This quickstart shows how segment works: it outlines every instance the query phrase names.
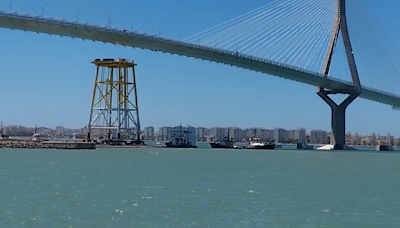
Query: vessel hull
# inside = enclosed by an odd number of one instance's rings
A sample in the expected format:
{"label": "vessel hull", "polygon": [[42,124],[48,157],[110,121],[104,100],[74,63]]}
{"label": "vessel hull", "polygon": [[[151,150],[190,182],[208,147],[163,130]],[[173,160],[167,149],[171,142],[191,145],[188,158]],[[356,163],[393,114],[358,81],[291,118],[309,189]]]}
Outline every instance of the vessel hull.
{"label": "vessel hull", "polygon": [[231,149],[235,148],[233,146],[225,145],[217,143],[210,143],[211,148],[215,148],[226,149]]}

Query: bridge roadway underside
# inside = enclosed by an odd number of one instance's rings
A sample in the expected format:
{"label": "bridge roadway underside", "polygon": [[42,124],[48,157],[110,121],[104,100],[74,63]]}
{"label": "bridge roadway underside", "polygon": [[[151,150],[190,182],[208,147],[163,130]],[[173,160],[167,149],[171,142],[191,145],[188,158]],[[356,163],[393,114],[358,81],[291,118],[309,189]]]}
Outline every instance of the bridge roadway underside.
{"label": "bridge roadway underside", "polygon": [[[292,69],[269,62],[248,58],[230,53],[221,51],[214,51],[210,48],[206,47],[195,46],[191,44],[149,35],[136,33],[130,33],[102,27],[83,24],[52,19],[47,19],[36,17],[10,13],[0,12],[0,27],[19,30],[58,35],[110,43],[168,53],[191,57],[229,65],[264,73],[307,84],[318,87],[330,89],[346,89],[353,85],[350,83],[342,82],[332,79],[320,77],[319,75],[305,72],[300,70]],[[363,88],[362,93],[359,97],[392,106],[400,107],[400,97],[366,88]],[[285,93],[290,91],[281,91]]]}

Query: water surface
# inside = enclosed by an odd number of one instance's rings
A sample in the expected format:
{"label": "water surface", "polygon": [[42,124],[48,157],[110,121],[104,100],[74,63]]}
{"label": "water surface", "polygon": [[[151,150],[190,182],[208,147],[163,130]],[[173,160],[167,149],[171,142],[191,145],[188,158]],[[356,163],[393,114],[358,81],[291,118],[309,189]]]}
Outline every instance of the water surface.
{"label": "water surface", "polygon": [[331,152],[270,151],[264,152],[239,150],[183,149],[100,149],[94,151],[39,150],[1,149],[0,154],[0,227],[12,228],[17,227],[71,227],[77,228],[100,227],[266,227],[352,227],[357,228],[374,227],[400,227],[400,154],[391,153]]}

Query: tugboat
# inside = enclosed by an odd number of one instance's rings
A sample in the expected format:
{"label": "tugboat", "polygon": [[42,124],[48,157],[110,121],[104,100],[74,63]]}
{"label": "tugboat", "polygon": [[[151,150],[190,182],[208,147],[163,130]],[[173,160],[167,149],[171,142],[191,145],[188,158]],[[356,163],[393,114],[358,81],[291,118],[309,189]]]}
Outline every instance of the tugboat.
{"label": "tugboat", "polygon": [[225,136],[222,142],[214,142],[210,143],[210,145],[212,148],[216,148],[231,149],[235,148],[234,145],[233,141],[230,138],[229,131],[227,135],[228,136]]}
{"label": "tugboat", "polygon": [[299,149],[307,150],[311,150],[315,147],[309,145],[306,143],[299,143],[299,141],[296,145],[296,148]]}
{"label": "tugboat", "polygon": [[254,136],[252,138],[249,144],[246,149],[250,149],[265,150],[274,150],[275,148],[275,143],[271,142],[267,143],[263,143],[261,139],[256,134],[256,130],[254,130],[253,133]]}
{"label": "tugboat", "polygon": [[170,139],[171,141],[165,143],[166,147],[171,148],[198,148],[195,144],[195,132],[187,126],[184,130],[181,125],[177,127],[170,129]]}
{"label": "tugboat", "polygon": [[376,151],[392,151],[394,150],[392,146],[390,145],[377,145],[376,147]]}

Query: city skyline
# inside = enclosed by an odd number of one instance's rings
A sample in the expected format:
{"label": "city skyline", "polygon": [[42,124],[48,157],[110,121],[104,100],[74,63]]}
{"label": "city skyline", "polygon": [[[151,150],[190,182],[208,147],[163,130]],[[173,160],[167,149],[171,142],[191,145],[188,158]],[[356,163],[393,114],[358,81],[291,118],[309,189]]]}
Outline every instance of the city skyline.
{"label": "city skyline", "polygon": [[[243,129],[236,127],[229,127],[225,128],[217,127],[212,128],[198,127],[197,128],[190,126],[195,132],[194,137],[199,141],[206,142],[223,141],[227,135],[234,142],[250,142],[255,135],[265,141],[273,141],[276,143],[287,143],[292,144],[297,143],[326,144],[330,144],[330,132],[322,130],[311,130],[307,133],[305,128],[288,129],[278,128],[270,129],[260,128],[253,128]],[[4,135],[14,137],[32,137],[33,133],[38,133],[46,137],[56,138],[86,139],[87,127],[76,129],[70,129],[59,125],[55,129],[43,127],[3,126],[0,130],[0,139]],[[400,137],[395,137],[391,134],[381,135],[373,133],[369,135],[363,135],[356,133],[347,133],[345,139],[347,145],[362,145],[367,146],[384,145],[386,144],[400,146]],[[169,126],[159,127],[157,132],[153,126],[147,126],[142,129],[140,136],[141,140],[162,141],[170,141],[170,133],[171,129],[178,129],[177,126]],[[105,132],[97,136],[104,137]]]}
{"label": "city skyline", "polygon": [[[30,131],[34,131],[36,127],[38,130],[43,129],[47,130],[71,132],[79,132],[79,134],[85,134],[87,130],[87,126],[83,126],[79,128],[74,128],[58,125],[54,127],[36,125],[36,126],[11,125],[5,124],[0,121],[0,129],[2,126],[4,130],[7,131],[7,129],[22,129]],[[302,129],[304,129],[306,135],[310,136],[312,131],[320,131],[325,132],[329,135],[331,131],[322,129],[308,129],[303,127],[291,128],[276,127],[272,128],[258,127],[252,127],[246,128],[235,126],[215,126],[211,127],[203,126],[183,125],[181,126],[190,126],[196,128],[194,129],[202,128],[206,130],[209,130],[217,128],[222,129],[232,129],[249,130],[258,129],[265,130],[269,131],[277,129],[281,129],[287,131],[292,131]],[[395,136],[400,138],[400,135],[396,135],[389,132],[385,133],[371,132],[366,134],[362,134],[358,132],[351,132],[347,131],[345,135],[356,135],[361,137],[365,137],[374,135],[377,137],[386,137],[389,135],[395,137]],[[158,127],[149,125],[151,126],[145,126],[141,128],[142,134],[145,134],[146,128],[153,128],[152,133],[158,135],[161,128],[168,128],[175,127],[181,125],[173,125],[169,126],[165,125]]]}
{"label": "city skyline", "polygon": [[[234,142],[250,142],[255,135],[265,141],[273,141],[276,143],[287,143],[291,144],[298,143],[325,144],[329,144],[331,135],[330,132],[322,130],[310,130],[308,134],[304,128],[289,129],[277,128],[272,129],[256,128],[243,129],[235,127],[222,128],[218,127],[210,128],[198,127],[193,129],[195,129],[197,141],[209,142],[218,141],[223,141],[228,136]],[[387,144],[400,146],[400,137],[395,137],[389,134],[384,135],[380,135],[373,133],[370,135],[361,135],[357,133],[347,133],[345,139],[346,145],[383,145]],[[144,128],[143,134],[143,139],[161,141],[169,141],[169,130],[177,127],[160,127],[157,132],[152,125]]]}

